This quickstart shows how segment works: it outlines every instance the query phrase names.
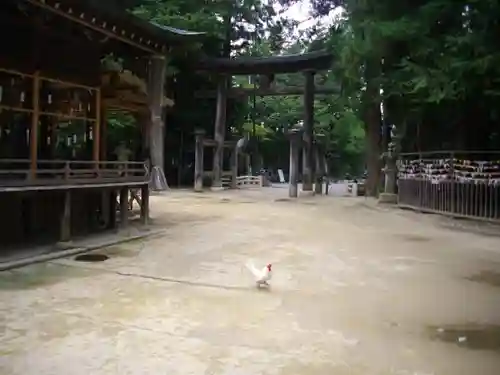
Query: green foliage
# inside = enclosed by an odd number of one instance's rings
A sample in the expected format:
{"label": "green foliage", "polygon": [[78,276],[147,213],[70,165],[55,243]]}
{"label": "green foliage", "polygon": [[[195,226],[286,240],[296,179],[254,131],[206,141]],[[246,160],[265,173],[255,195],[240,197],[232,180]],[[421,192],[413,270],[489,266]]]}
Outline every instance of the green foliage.
{"label": "green foliage", "polygon": [[[206,0],[201,7],[198,0],[136,0],[132,11],[135,15],[159,24],[183,29],[206,32],[222,41],[212,53],[221,55],[230,41],[233,55],[267,56],[286,53],[297,53],[329,47],[344,58],[343,65],[333,66],[331,71],[317,75],[325,86],[341,86],[349,89],[342,93],[320,97],[315,101],[316,115],[316,129],[326,135],[329,162],[333,173],[338,175],[347,171],[354,173],[364,169],[364,134],[363,123],[359,114],[360,96],[359,68],[351,59],[361,59],[352,50],[344,47],[352,35],[343,28],[331,28],[317,25],[298,34],[297,21],[286,18],[276,12],[277,0]],[[260,143],[258,148],[264,159],[265,166],[287,168],[289,147],[285,131],[303,119],[303,99],[299,96],[259,97],[252,99],[230,102],[228,113],[228,127],[239,135],[255,133]],[[167,164],[169,158],[178,158],[180,147],[192,150],[192,145],[180,146],[186,134],[191,134],[194,128],[203,127],[209,136],[212,132],[215,114],[215,101],[211,99],[203,100],[193,98],[192,92],[201,89],[213,89],[213,80],[184,70],[178,59],[200,51],[200,44],[173,48],[169,54],[177,68],[169,72],[167,86],[175,98],[176,106],[168,115],[166,144]],[[132,139],[137,131],[134,119],[115,112],[108,117],[111,142],[115,143],[123,139]],[[283,86],[304,86],[303,78],[300,73],[275,76],[276,83]],[[248,77],[235,77],[233,84],[248,88],[254,87],[248,81]],[[314,4],[316,13],[325,12],[330,6],[329,2]],[[185,159],[192,159],[191,153]],[[342,71],[347,65],[349,70]],[[191,135],[188,142],[192,142]]]}
{"label": "green foliage", "polygon": [[140,142],[141,138],[139,129],[135,119],[131,114],[115,111],[108,111],[106,120],[108,128],[107,139],[108,150],[111,154],[119,143],[124,142],[130,150],[137,150],[141,147]]}
{"label": "green foliage", "polygon": [[266,141],[270,139],[269,136],[274,133],[273,132],[270,128],[264,125],[264,123],[254,125],[252,122],[246,122],[242,124],[242,129],[244,133],[251,134],[259,139],[263,141]]}

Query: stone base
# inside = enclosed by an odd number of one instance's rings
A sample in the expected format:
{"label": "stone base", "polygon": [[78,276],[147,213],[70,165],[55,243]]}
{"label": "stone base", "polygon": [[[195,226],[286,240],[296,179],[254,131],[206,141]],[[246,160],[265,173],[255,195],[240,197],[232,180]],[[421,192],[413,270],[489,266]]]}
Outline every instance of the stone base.
{"label": "stone base", "polygon": [[312,191],[306,190],[308,191],[301,190],[299,195],[302,197],[311,197],[316,195],[313,189]]}
{"label": "stone base", "polygon": [[381,193],[379,196],[378,203],[381,204],[397,204],[398,202],[398,198],[397,194],[389,193]]}

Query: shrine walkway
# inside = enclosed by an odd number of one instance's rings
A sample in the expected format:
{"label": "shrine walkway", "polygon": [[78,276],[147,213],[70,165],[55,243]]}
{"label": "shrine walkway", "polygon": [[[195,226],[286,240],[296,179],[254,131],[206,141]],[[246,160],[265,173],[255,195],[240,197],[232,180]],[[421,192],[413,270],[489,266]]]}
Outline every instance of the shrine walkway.
{"label": "shrine walkway", "polygon": [[[310,375],[314,374],[421,375],[497,374],[500,367],[500,241],[497,229],[402,211],[380,209],[369,200],[326,197],[303,198],[296,202],[285,199],[286,189],[267,188],[261,191],[238,193],[227,192],[199,194],[174,191],[163,197],[152,197],[152,210],[156,225],[167,229],[162,236],[101,250],[111,258],[101,263],[82,263],[69,258],[0,273],[0,371],[1,375],[210,374],[263,374]],[[273,262],[275,272],[271,290],[257,290],[243,266],[250,257],[259,263]]]}

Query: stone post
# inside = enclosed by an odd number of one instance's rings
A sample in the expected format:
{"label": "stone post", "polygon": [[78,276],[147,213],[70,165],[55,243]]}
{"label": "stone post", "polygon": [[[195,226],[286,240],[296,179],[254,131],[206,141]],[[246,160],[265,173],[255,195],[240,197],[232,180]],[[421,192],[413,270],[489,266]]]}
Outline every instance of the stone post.
{"label": "stone post", "polygon": [[397,170],[396,159],[397,161],[396,145],[393,141],[388,145],[388,150],[383,156],[385,160],[385,166],[383,170],[385,174],[385,179],[384,192],[379,195],[379,203],[393,204],[397,204],[397,194],[395,194],[396,180]]}
{"label": "stone post", "polygon": [[238,149],[237,142],[236,142],[232,150],[231,159],[231,174],[232,172],[231,179],[231,188],[236,190],[237,186],[238,168]]}
{"label": "stone post", "polygon": [[204,164],[204,142],[205,130],[199,129],[195,131],[195,155],[194,178],[194,191],[199,192],[203,191]]}

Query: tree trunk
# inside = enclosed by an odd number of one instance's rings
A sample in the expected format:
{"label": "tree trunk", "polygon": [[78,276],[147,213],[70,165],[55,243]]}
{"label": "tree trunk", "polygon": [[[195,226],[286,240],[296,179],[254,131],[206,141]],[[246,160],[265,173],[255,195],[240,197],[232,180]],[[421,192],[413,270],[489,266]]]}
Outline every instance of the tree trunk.
{"label": "tree trunk", "polygon": [[366,195],[373,197],[378,196],[378,187],[380,179],[381,167],[381,129],[380,86],[377,82],[377,78],[381,72],[381,67],[380,60],[375,57],[367,60],[365,66],[365,72],[366,88],[363,100],[364,109],[363,118],[365,124],[366,136],[366,160],[368,176],[366,183]]}
{"label": "tree trunk", "polygon": [[380,113],[380,108],[378,105],[370,104],[365,117],[366,131],[366,160],[368,177],[366,183],[366,195],[369,196],[374,197],[378,196],[378,189],[380,178],[381,166],[381,162],[380,158],[381,154],[380,143],[381,137],[380,132],[381,128]]}

